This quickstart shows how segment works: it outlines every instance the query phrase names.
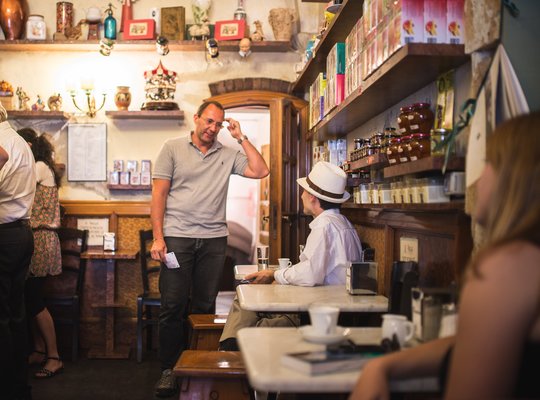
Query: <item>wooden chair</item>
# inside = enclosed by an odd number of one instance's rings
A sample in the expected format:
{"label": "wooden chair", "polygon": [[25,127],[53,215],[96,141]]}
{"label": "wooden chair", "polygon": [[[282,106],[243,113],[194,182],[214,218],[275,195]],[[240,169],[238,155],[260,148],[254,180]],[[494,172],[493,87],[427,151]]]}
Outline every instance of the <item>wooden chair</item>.
{"label": "wooden chair", "polygon": [[46,304],[54,320],[55,324],[61,324],[70,325],[72,329],[72,350],[71,355],[73,361],[77,360],[78,356],[80,324],[80,302],[82,295],[86,266],[86,260],[81,258],[81,254],[87,249],[88,231],[71,228],[59,228],[57,232],[59,237],[61,247],[62,259],[62,272],[60,275],[47,277],[44,286],[44,295]]}
{"label": "wooden chair", "polygon": [[173,370],[174,374],[182,379],[180,387],[180,400],[199,399],[242,400],[253,400],[253,395],[248,383],[244,364],[240,352],[214,351],[192,350],[185,350],[180,357]]}
{"label": "wooden chair", "polygon": [[139,232],[140,240],[140,263],[143,292],[137,296],[137,363],[142,361],[143,334],[145,329],[147,333],[147,348],[150,349],[152,342],[152,328],[158,326],[158,316],[154,313],[155,309],[160,307],[161,303],[160,293],[151,291],[150,284],[151,279],[157,279],[159,275],[160,267],[159,263],[151,259],[149,248],[149,243],[153,240],[152,230],[142,230]]}
{"label": "wooden chair", "polygon": [[219,346],[219,339],[222,333],[226,320],[226,316],[222,316],[213,314],[191,314],[188,318],[191,331],[191,333],[189,349],[194,350],[218,350]]}

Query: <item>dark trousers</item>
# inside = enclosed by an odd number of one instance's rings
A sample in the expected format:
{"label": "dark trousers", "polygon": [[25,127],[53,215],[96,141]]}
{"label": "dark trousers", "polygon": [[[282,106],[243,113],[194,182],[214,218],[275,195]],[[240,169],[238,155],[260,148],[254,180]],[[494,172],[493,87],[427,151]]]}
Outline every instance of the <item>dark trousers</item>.
{"label": "dark trousers", "polygon": [[159,281],[159,287],[161,295],[161,305],[159,319],[159,355],[162,369],[173,368],[182,351],[186,348],[186,339],[185,334],[187,309],[189,300],[191,299],[189,312],[193,314],[206,314],[215,312],[215,301],[219,288],[225,257],[227,242],[226,237],[204,239],[196,238],[179,238],[165,237],[168,252],[174,252],[181,268],[169,269],[162,263]]}
{"label": "dark trousers", "polygon": [[15,226],[4,227],[0,224],[0,387],[1,397],[8,400],[17,399],[30,399],[30,390],[27,380],[28,370],[28,341],[24,296],[25,281],[33,252],[34,244],[31,228],[27,225],[23,224]]}

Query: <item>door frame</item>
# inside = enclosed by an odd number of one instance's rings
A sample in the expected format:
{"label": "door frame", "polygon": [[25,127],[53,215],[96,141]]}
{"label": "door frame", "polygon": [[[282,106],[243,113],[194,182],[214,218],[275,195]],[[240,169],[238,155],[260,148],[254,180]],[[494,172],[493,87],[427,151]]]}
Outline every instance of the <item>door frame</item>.
{"label": "door frame", "polygon": [[[281,214],[283,197],[290,193],[290,188],[283,188],[281,183],[283,182],[283,170],[282,166],[283,158],[283,144],[285,139],[283,135],[283,127],[286,119],[283,111],[285,103],[291,103],[295,109],[299,111],[301,120],[299,125],[307,127],[307,110],[308,103],[304,100],[284,93],[258,90],[249,90],[247,91],[239,91],[222,94],[205,99],[205,101],[217,101],[222,104],[225,109],[254,106],[268,107],[270,114],[270,212],[270,235],[269,239],[270,253],[270,262],[275,264],[281,255],[281,243],[279,239],[282,231]],[[304,176],[308,161],[309,154],[306,150],[305,138],[298,136],[298,147],[299,151],[297,169],[298,176]],[[299,204],[299,200],[295,198],[293,204]],[[248,138],[250,133],[246,132]]]}

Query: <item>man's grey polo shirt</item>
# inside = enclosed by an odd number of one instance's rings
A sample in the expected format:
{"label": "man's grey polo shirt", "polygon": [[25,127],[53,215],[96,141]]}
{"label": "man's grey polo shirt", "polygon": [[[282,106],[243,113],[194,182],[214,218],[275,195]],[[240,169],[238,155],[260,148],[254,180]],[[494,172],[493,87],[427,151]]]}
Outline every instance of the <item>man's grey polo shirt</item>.
{"label": "man's grey polo shirt", "polygon": [[191,141],[191,134],[184,137],[172,139],[165,142],[156,160],[153,175],[153,179],[166,179],[171,181],[171,185],[166,202],[163,231],[165,237],[188,237],[205,238],[222,237],[228,234],[226,224],[226,204],[229,180],[231,174],[243,175],[248,163],[247,158],[242,152],[223,146],[217,140],[207,154],[203,154]]}

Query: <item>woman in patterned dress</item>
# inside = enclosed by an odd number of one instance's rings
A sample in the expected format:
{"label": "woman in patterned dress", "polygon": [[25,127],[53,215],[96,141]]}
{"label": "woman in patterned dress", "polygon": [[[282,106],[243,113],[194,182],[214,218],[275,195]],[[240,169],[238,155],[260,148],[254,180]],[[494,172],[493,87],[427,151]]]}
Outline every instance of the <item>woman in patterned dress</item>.
{"label": "woman in patterned dress", "polygon": [[50,314],[45,305],[42,290],[47,275],[58,275],[62,272],[60,244],[56,230],[60,225],[60,208],[58,190],[61,176],[55,171],[53,156],[54,149],[46,135],[38,136],[34,129],[24,128],[17,132],[30,144],[36,163],[37,188],[30,221],[34,236],[34,251],[25,288],[25,295],[28,318],[32,326],[34,345],[34,350],[29,357],[29,364],[42,364],[42,368],[33,375],[37,378],[50,378],[63,370],[63,364],[58,353],[54,323]]}

